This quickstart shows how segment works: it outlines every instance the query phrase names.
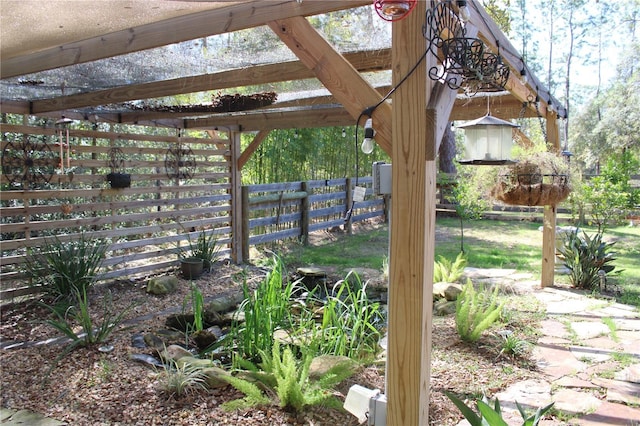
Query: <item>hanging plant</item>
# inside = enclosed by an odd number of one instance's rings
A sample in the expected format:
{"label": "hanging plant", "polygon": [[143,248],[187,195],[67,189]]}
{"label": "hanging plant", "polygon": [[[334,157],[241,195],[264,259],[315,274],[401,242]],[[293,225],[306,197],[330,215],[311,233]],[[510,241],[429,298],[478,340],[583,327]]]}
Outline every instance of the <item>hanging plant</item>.
{"label": "hanging plant", "polygon": [[131,175],[124,173],[124,154],[120,148],[112,147],[109,152],[109,156],[108,167],[112,170],[107,176],[107,180],[110,184],[112,188],[126,188],[131,186]]}
{"label": "hanging plant", "polygon": [[549,152],[539,152],[531,155],[513,165],[500,169],[497,182],[491,190],[492,197],[507,204],[533,206],[556,205],[567,198],[571,191],[569,175],[569,166],[561,157]]}

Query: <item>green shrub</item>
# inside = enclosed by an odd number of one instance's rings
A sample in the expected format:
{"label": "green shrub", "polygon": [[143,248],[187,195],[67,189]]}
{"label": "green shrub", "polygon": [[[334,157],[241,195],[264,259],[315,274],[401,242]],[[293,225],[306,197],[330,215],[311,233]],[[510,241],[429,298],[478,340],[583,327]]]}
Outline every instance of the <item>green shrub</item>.
{"label": "green shrub", "polygon": [[598,272],[601,270],[607,273],[614,271],[615,266],[608,264],[615,260],[613,254],[610,250],[614,243],[607,243],[602,241],[603,233],[597,233],[592,237],[585,232],[582,233],[582,237],[578,235],[578,229],[574,232],[569,234],[565,240],[563,246],[558,248],[558,250],[564,258],[564,264],[570,271],[569,275],[571,283],[574,287],[588,289],[598,288],[599,280]]}
{"label": "green shrub", "polygon": [[458,334],[464,340],[470,342],[474,342],[478,341],[482,333],[492,325],[499,317],[504,306],[504,302],[498,304],[498,286],[495,286],[493,292],[483,291],[477,292],[474,287],[470,279],[468,279],[456,301],[456,317],[455,317]]}
{"label": "green shrub", "polygon": [[442,256],[438,256],[438,261],[435,262],[434,267],[434,275],[433,282],[444,282],[453,283],[458,281],[462,277],[467,261],[462,251],[457,256],[454,263]]}
{"label": "green shrub", "polygon": [[81,234],[79,239],[73,241],[63,242],[57,237],[50,239],[45,239],[44,244],[40,249],[27,256],[26,268],[35,285],[42,285],[46,291],[56,299],[73,300],[76,290],[81,294],[94,283],[98,271],[107,251],[108,245],[104,240],[88,238],[85,234]]}

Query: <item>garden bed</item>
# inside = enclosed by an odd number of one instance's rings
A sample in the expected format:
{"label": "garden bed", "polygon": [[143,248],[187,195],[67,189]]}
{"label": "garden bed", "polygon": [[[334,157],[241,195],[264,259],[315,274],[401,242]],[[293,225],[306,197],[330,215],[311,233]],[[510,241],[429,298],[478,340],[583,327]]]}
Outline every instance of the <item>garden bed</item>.
{"label": "garden bed", "polygon": [[[101,353],[97,346],[77,349],[67,355],[55,366],[55,359],[64,351],[64,345],[34,344],[60,335],[42,322],[50,313],[34,302],[3,306],[0,330],[0,347],[6,347],[8,341],[29,342],[28,348],[0,350],[2,390],[0,403],[3,407],[32,410],[75,425],[116,424],[154,424],[331,425],[357,425],[356,418],[347,413],[322,407],[309,407],[300,414],[290,413],[273,405],[228,412],[220,407],[222,403],[244,396],[230,386],[206,391],[198,391],[179,398],[169,396],[159,387],[159,373],[163,370],[130,360],[131,354],[150,354],[153,350],[133,348],[131,339],[134,334],[145,333],[162,328],[169,312],[181,312],[184,300],[189,300],[190,288],[188,281],[181,279],[177,293],[164,296],[153,296],[146,293],[144,281],[111,283],[97,287],[90,292],[92,306],[102,306],[101,301],[110,294],[113,312],[119,312],[133,301],[140,302],[126,318],[126,327],[116,331],[109,340],[114,349],[108,353]],[[498,356],[500,342],[496,336],[487,335],[480,346],[464,343],[457,337],[453,316],[434,318],[430,424],[455,425],[461,418],[460,413],[444,395],[445,390],[467,395],[492,394],[515,382],[536,375],[525,358],[517,360]],[[227,264],[219,266],[195,281],[206,299],[239,290],[243,277],[252,289],[264,276],[267,270],[254,266],[241,267]],[[356,383],[366,387],[384,389],[384,365],[379,364],[362,367],[357,374],[344,382],[336,390],[336,396],[343,401],[350,386]],[[370,276],[362,276],[363,281],[380,279],[375,270],[369,270]],[[334,282],[342,278],[329,270],[329,281]]]}

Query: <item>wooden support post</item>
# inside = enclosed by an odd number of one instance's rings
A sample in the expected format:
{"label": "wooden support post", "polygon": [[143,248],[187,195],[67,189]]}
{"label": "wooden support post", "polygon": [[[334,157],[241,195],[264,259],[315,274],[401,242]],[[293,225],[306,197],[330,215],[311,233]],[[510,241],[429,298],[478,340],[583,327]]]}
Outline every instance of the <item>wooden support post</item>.
{"label": "wooden support post", "polygon": [[308,182],[301,182],[301,188],[304,193],[305,191],[307,195],[301,199],[300,207],[301,209],[301,220],[300,224],[301,230],[301,239],[304,245],[308,245],[309,238],[310,213],[309,215],[310,206],[309,197],[310,195]]}
{"label": "wooden support post", "polygon": [[241,132],[229,132],[229,138],[231,155],[230,162],[230,176],[231,214],[231,258],[234,263],[239,264],[245,261],[242,236],[243,236],[244,210],[237,207],[242,205],[241,184],[242,179],[241,168],[238,164],[241,150]]}
{"label": "wooden support post", "polygon": [[250,258],[249,253],[249,239],[250,235],[249,222],[250,213],[249,204],[249,188],[246,186],[241,186],[241,206],[242,224],[241,231],[242,235],[241,242],[241,249],[242,257],[244,262],[248,262]]}
{"label": "wooden support post", "polygon": [[[556,206],[544,206],[543,231],[542,258],[541,286],[546,287],[554,284],[555,264],[555,257],[556,224],[557,214]],[[560,148],[559,137],[559,130],[555,114],[550,114],[547,118],[546,123],[546,127],[548,142],[548,149],[553,152],[558,153]]]}
{"label": "wooden support post", "polygon": [[[392,199],[387,374],[387,425],[394,426],[402,425],[415,426],[428,424],[431,336],[432,290],[435,238],[435,178],[436,174],[435,151],[436,129],[433,110],[430,119],[424,116],[431,93],[431,82],[427,75],[427,69],[434,64],[431,54],[399,88],[394,94],[392,113]],[[393,24],[392,47],[393,81],[396,85],[426,52],[426,40],[421,36],[427,2],[417,2],[414,11],[406,18]]]}

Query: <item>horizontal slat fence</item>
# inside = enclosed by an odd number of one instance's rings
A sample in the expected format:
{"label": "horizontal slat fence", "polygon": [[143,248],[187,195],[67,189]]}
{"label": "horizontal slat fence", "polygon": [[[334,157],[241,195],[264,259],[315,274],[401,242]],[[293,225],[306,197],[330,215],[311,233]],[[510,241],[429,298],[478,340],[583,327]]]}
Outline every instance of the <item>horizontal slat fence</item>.
{"label": "horizontal slat fence", "polygon": [[[55,235],[62,241],[74,240],[83,234],[109,241],[109,248],[100,279],[116,279],[175,268],[178,264],[178,252],[203,231],[216,234],[221,247],[221,256],[228,256],[231,231],[231,184],[230,143],[228,139],[210,138],[205,132],[178,137],[175,130],[161,130],[130,126],[123,132],[102,128],[91,130],[69,129],[69,160],[66,154],[66,136],[63,132],[63,170],[59,166],[60,133],[51,126],[1,124],[3,165],[0,198],[0,300],[34,292],[23,272],[24,257],[30,249],[40,247]],[[112,171],[108,165],[112,147],[118,147],[123,153],[123,172],[131,175],[131,188],[112,189],[104,177]],[[55,167],[42,167],[49,180],[30,184],[20,182],[21,176],[16,171],[22,165],[27,171],[28,159],[46,152],[47,161],[55,160]],[[180,157],[171,154],[178,146],[192,151]],[[182,172],[188,171],[191,176],[171,176],[177,167]],[[188,170],[186,159],[196,161]],[[13,183],[6,177],[12,176]]]}

